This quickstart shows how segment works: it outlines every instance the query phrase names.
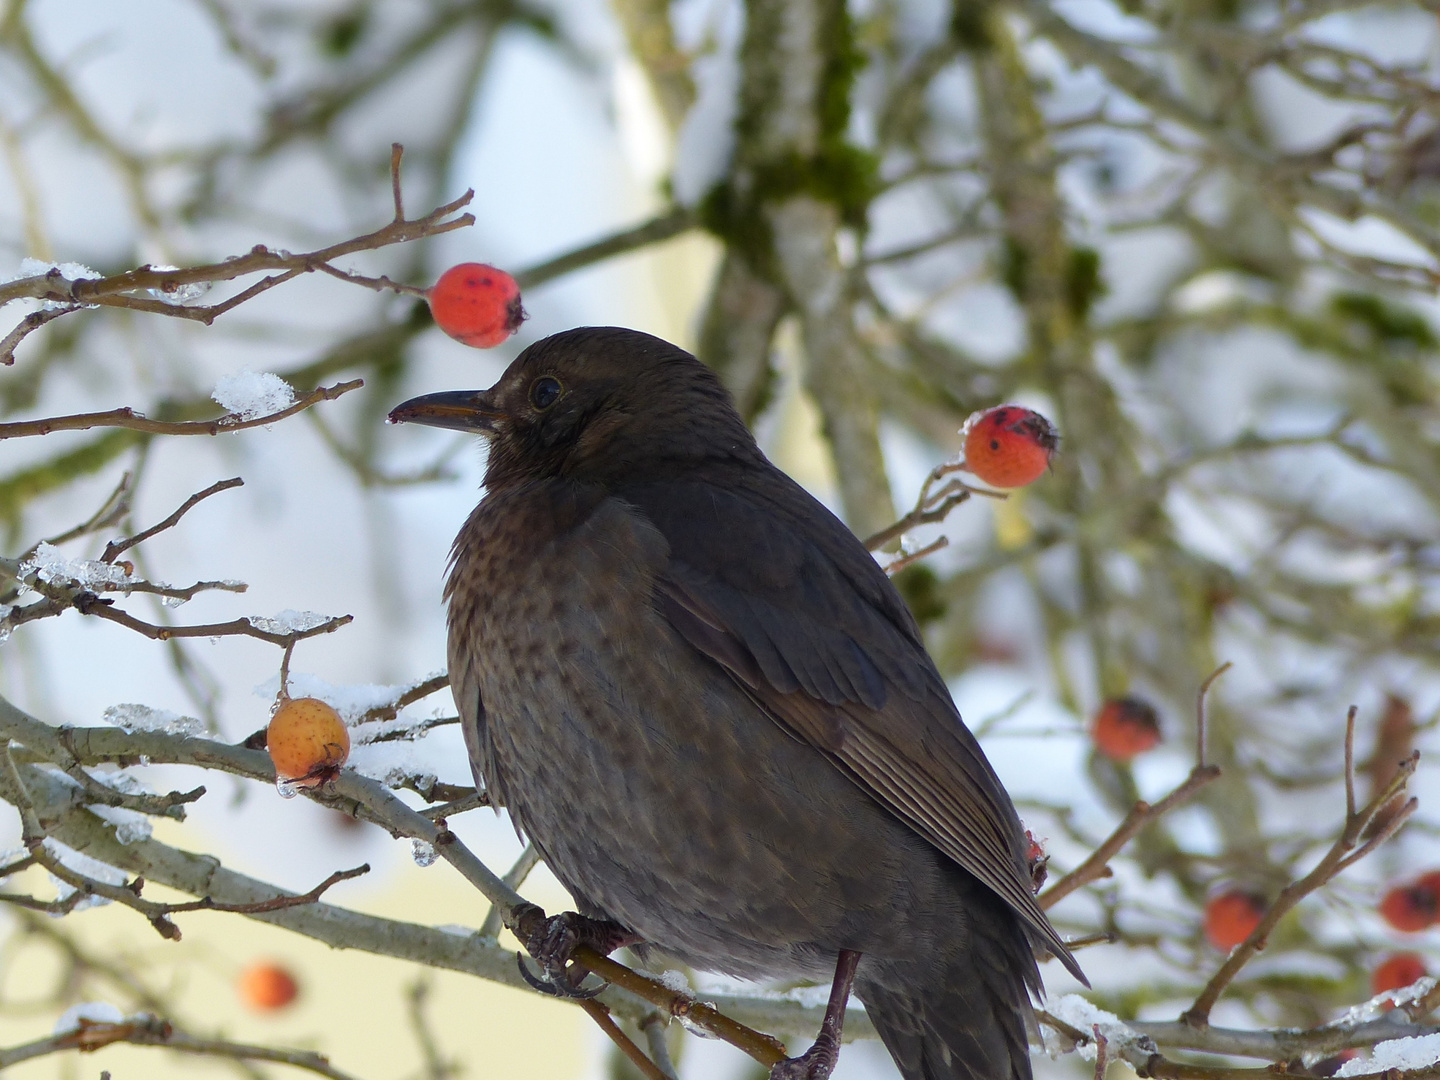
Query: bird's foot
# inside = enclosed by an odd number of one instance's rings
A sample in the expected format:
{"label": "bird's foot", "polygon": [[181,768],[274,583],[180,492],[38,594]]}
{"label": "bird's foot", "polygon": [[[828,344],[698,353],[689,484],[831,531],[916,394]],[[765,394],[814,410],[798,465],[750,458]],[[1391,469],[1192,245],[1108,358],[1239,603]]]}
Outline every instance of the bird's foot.
{"label": "bird's foot", "polygon": [[840,1048],[846,1007],[861,953],[849,950],[840,950],[830,996],[819,1033],[812,1047],[800,1056],[783,1060],[772,1066],[768,1080],[828,1080],[836,1065]]}
{"label": "bird's foot", "polygon": [[823,1030],[810,1049],[798,1057],[785,1059],[772,1066],[768,1080],[828,1080],[837,1063],[840,1043],[839,1037]]}
{"label": "bird's foot", "polygon": [[609,920],[595,919],[571,911],[547,917],[542,909],[531,903],[516,908],[514,929],[529,953],[540,965],[544,974],[543,980],[532,976],[519,956],[521,973],[532,986],[552,995],[575,998],[591,998],[606,988],[583,989],[581,985],[589,970],[571,960],[574,950],[583,945],[605,955],[625,945],[637,944],[641,939],[622,926]]}

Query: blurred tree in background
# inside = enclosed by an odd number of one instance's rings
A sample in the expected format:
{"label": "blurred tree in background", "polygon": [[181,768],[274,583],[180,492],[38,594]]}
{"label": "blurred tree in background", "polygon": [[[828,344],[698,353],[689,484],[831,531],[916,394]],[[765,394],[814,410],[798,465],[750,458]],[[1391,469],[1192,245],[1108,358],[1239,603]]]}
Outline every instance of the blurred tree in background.
{"label": "blurred tree in background", "polygon": [[[0,243],[9,255],[0,392],[1,729],[11,741],[0,793],[13,807],[5,927],[13,940],[44,941],[65,975],[26,1007],[50,1018],[103,984],[125,1017],[92,1038],[167,1044],[253,1068],[264,1048],[206,1040],[220,1018],[162,1031],[185,1003],[151,984],[133,953],[89,953],[52,914],[119,899],[159,928],[252,915],[319,939],[523,986],[494,915],[467,938],[319,902],[275,905],[276,888],[200,860],[206,837],[152,839],[136,815],[180,818],[194,799],[146,794],[134,779],[193,788],[199,767],[270,782],[266,755],[237,743],[264,721],[234,698],[295,655],[339,684],[395,682],[388,694],[324,686],[366,747],[434,743],[445,768],[399,765],[378,751],[311,797],[431,847],[478,882],[460,813],[477,805],[452,729],[416,711],[436,691],[442,551],[476,486],[467,446],[433,432],[386,433],[383,415],[408,393],[489,382],[500,368],[441,340],[418,293],[450,263],[481,257],[517,274],[534,321],[501,356],[582,316],[677,336],[720,373],[767,448],[867,537],[901,519],[973,410],[1017,400],[1050,416],[1064,439],[1051,476],[1003,501],[960,497],[882,537],[907,553],[950,542],[895,574],[945,673],[993,710],[970,718],[1050,858],[1061,931],[1107,942],[1081,954],[1109,1020],[1110,1053],[1161,1076],[1223,1076],[1219,1062],[1324,1070],[1343,1049],[1430,1030],[1440,994],[1421,983],[1411,1005],[1334,1019],[1371,996],[1374,970],[1401,944],[1434,969],[1436,817],[1394,796],[1440,711],[1440,361],[1434,297],[1440,261],[1440,29],[1426,5],[1335,0],[996,0],[614,0],[610,7],[483,0],[149,3],[123,13],[77,0],[9,0],[0,13]],[[1162,746],[1130,761],[1106,756],[1086,734],[1105,703],[1134,698],[1158,712]],[[738,1019],[804,1045],[820,1010],[725,987],[702,995]],[[236,470],[262,491],[216,528],[198,508],[139,546],[120,545]],[[1218,896],[1253,896],[1260,927],[1228,962],[1205,927]],[[276,372],[290,388],[264,408],[211,401],[217,378],[245,369]],[[613,989],[602,998],[655,1055],[666,1042],[653,1007]],[[134,876],[242,911],[171,919]],[[270,597],[287,609],[334,598],[356,622],[297,614],[242,620]],[[1057,1053],[1094,1034],[1072,1000],[1045,1034]],[[197,715],[199,727],[127,704],[100,728],[89,708],[129,696]],[[425,1076],[450,1075],[422,1019],[423,986],[412,995]],[[93,1024],[27,1049],[0,1050],[0,1066],[74,1045]],[[1210,691],[1203,759],[1197,760],[1197,694],[1223,662],[1234,666]],[[304,1051],[269,1058],[342,1075]],[[254,591],[242,608],[229,577],[244,570]],[[27,978],[10,950],[5,986]]]}

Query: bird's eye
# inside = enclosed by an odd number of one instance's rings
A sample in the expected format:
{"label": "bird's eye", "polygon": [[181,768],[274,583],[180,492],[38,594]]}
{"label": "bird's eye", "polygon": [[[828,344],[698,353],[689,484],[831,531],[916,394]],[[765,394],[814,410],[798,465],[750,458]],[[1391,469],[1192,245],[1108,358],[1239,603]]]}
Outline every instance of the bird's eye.
{"label": "bird's eye", "polygon": [[552,377],[544,376],[535,380],[530,389],[529,400],[535,409],[542,411],[551,406],[558,398],[563,390],[559,381]]}

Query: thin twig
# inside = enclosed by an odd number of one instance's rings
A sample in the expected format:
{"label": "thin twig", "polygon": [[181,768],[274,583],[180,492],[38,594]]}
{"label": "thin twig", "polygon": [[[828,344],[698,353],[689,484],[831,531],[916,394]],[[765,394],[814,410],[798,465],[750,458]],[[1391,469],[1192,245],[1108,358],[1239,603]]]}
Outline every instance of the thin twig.
{"label": "thin twig", "polygon": [[646,1036],[649,1057],[656,1067],[667,1080],[678,1080],[678,1074],[671,1056],[667,1039],[668,1020],[657,1013],[653,1013],[640,1021],[639,1026]]}
{"label": "thin twig", "polygon": [[579,1005],[592,1019],[634,1066],[649,1080],[669,1080],[666,1076],[645,1054],[614,1021],[608,1008],[598,1001],[590,999],[579,1000]]}
{"label": "thin twig", "polygon": [[[1304,877],[1287,885],[1267,910],[1249,936],[1233,950],[1180,1019],[1193,1027],[1204,1027],[1216,1002],[1247,962],[1265,946],[1269,935],[1281,919],[1305,897],[1330,881],[1340,872],[1377,847],[1392,835],[1414,811],[1418,803],[1412,798],[1387,825],[1361,846],[1360,841],[1375,814],[1405,788],[1418,763],[1419,755],[1418,750],[1400,765],[1394,778],[1359,811],[1347,814],[1342,833],[1318,864]],[[1347,742],[1353,741],[1354,709],[1347,716]],[[1347,787],[1353,786],[1353,775],[1347,774]],[[1353,757],[1353,747],[1346,752]]]}
{"label": "thin twig", "polygon": [[1203,767],[1206,760],[1207,712],[1207,699],[1209,691],[1214,683],[1233,666],[1232,662],[1226,661],[1216,668],[1202,683],[1197,693],[1196,716],[1196,766]]}
{"label": "thin twig", "polygon": [[1043,910],[1048,909],[1073,892],[1091,882],[1110,875],[1109,863],[1131,839],[1152,822],[1187,801],[1221,774],[1220,767],[1211,765],[1195,767],[1185,781],[1156,804],[1138,800],[1117,828],[1079,867],[1064,876],[1036,899]]}
{"label": "thin twig", "polygon": [[157,524],[130,537],[109,542],[100,558],[102,562],[113,563],[119,555],[161,532],[173,527],[195,506],[202,501],[219,492],[243,486],[244,482],[239,476],[219,481],[207,488],[190,496],[178,509]]}
{"label": "thin twig", "polygon": [[103,412],[76,414],[0,424],[0,439],[50,434],[55,431],[86,430],[97,428],[121,428],[153,434],[177,436],[218,435],[272,424],[303,411],[322,401],[335,399],[364,385],[363,379],[355,379],[328,387],[322,387],[300,396],[287,408],[259,417],[247,419],[235,413],[229,413],[211,420],[199,421],[158,421],[140,415],[127,407]]}
{"label": "thin twig", "polygon": [[0,1050],[0,1069],[54,1053],[72,1050],[92,1052],[117,1043],[161,1047],[189,1054],[245,1060],[259,1060],[291,1065],[336,1080],[354,1080],[351,1076],[333,1067],[323,1055],[309,1051],[279,1049],[233,1042],[220,1039],[203,1039],[174,1030],[170,1023],[153,1016],[143,1014],[118,1023],[105,1023],[82,1019],[75,1029],[46,1037],[18,1046]]}
{"label": "thin twig", "polygon": [[390,168],[393,202],[395,212],[394,222],[401,223],[405,220],[401,184],[401,166],[404,149],[402,144],[392,142]]}
{"label": "thin twig", "polygon": [[892,576],[911,565],[948,546],[949,538],[943,535],[931,543],[910,553],[903,554],[885,565],[884,570],[886,574]]}
{"label": "thin twig", "polygon": [[[530,873],[540,861],[540,854],[533,844],[527,844],[503,879],[507,885],[518,891]],[[497,937],[502,926],[503,913],[498,906],[492,905],[478,931],[482,937],[493,938]]]}

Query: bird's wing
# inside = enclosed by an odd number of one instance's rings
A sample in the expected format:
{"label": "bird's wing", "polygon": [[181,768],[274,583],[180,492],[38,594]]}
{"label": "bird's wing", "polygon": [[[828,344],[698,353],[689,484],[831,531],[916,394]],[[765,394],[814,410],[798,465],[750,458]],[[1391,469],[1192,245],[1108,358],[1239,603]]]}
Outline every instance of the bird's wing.
{"label": "bird's wing", "polygon": [[698,479],[688,477],[632,482],[614,493],[655,523],[670,545],[670,561],[657,586],[657,601],[665,617],[691,645],[724,666],[757,703],[781,725],[829,755],[857,783],[1006,901],[1079,979],[1084,977],[1032,894],[1022,830],[1012,804],[969,730],[965,727],[905,605],[870,555],[843,524],[782,473],[752,466]]}

